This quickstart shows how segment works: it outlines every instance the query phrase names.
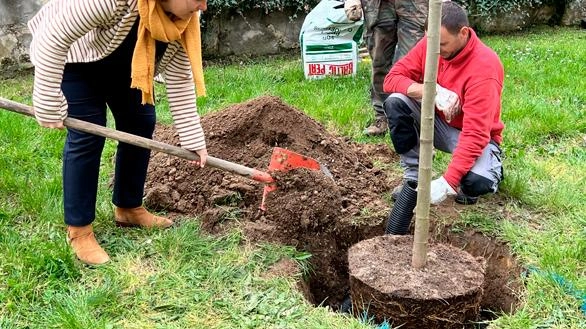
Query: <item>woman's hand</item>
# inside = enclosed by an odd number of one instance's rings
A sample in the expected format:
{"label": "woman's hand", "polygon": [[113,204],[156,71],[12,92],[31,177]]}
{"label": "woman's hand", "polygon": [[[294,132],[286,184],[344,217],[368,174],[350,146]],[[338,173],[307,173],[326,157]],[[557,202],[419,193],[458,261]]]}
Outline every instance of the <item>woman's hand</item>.
{"label": "woman's hand", "polygon": [[207,160],[208,153],[206,148],[198,150],[195,151],[195,153],[199,156],[199,160],[192,161],[193,164],[198,166],[202,169],[205,165]]}
{"label": "woman's hand", "polygon": [[62,129],[64,128],[63,121],[54,122],[50,122],[37,120],[38,123],[43,127],[55,129]]}

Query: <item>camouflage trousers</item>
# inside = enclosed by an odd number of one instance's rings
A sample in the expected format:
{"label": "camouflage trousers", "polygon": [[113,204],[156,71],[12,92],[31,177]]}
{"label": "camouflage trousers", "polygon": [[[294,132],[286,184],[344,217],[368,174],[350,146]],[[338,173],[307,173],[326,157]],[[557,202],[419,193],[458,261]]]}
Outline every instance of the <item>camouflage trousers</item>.
{"label": "camouflage trousers", "polygon": [[383,82],[392,65],[406,54],[424,35],[424,26],[428,11],[428,0],[361,0],[364,16],[366,30],[365,35],[365,40],[372,62],[371,99],[375,112],[375,116],[385,118],[383,102],[389,96],[383,92]]}

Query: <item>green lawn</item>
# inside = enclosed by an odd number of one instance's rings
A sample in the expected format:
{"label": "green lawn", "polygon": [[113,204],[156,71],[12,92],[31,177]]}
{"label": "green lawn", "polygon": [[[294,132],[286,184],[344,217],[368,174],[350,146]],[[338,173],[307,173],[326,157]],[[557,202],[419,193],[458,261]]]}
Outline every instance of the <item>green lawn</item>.
{"label": "green lawn", "polygon": [[[104,153],[95,225],[98,239],[114,259],[107,265],[96,269],[80,265],[74,258],[65,241],[61,194],[61,153],[65,132],[40,128],[31,118],[0,111],[0,328],[373,328],[370,324],[309,305],[295,288],[294,278],[265,278],[261,275],[272,264],[285,257],[307,267],[307,255],[302,251],[283,246],[244,246],[240,232],[234,231],[221,236],[210,236],[200,230],[197,219],[183,221],[179,227],[169,230],[121,230],[114,227],[108,182],[112,169],[111,160],[115,144],[108,141]],[[489,221],[492,234],[507,242],[521,263],[538,269],[526,279],[526,290],[520,298],[525,304],[514,314],[501,316],[490,325],[494,328],[586,328],[586,314],[579,309],[586,300],[586,117],[586,31],[573,29],[541,29],[526,33],[482,38],[501,56],[506,73],[502,116],[506,124],[504,148],[506,177],[502,187],[508,217],[503,219],[489,213],[478,216],[462,215],[461,224],[474,225],[474,217]],[[369,102],[369,65],[362,62],[357,77],[306,81],[299,59],[273,58],[269,60],[224,66],[211,65],[205,69],[208,97],[197,99],[202,115],[265,94],[276,95],[321,122],[332,132],[364,142],[387,143],[384,138],[364,138],[360,133],[372,114]],[[31,105],[32,78],[29,73],[16,78],[0,81],[0,96]],[[159,121],[171,124],[163,88],[157,86]],[[440,170],[450,158],[440,154],[434,167]]]}

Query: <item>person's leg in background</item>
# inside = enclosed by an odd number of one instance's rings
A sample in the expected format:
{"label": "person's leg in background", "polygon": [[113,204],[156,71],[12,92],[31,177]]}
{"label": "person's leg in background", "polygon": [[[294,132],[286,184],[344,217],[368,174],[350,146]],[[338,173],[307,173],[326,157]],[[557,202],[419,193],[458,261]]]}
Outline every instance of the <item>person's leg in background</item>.
{"label": "person's leg in background", "polygon": [[[68,240],[77,257],[84,263],[93,265],[102,264],[109,260],[109,256],[100,246],[94,236],[92,224],[95,218],[96,201],[101,154],[106,138],[68,128],[63,154],[63,181],[64,219],[67,226]],[[82,64],[68,64],[65,69],[62,82],[62,90],[68,103],[68,116],[77,119],[104,126],[106,125],[106,106],[100,85],[95,79],[91,78],[91,70]]]}
{"label": "person's leg in background", "polygon": [[424,35],[425,31],[424,27],[427,15],[428,15],[428,0],[406,0],[404,1],[395,1],[395,8],[397,19],[397,37],[398,41],[395,54],[394,55],[393,63],[397,62],[400,59],[407,54]]}
{"label": "person's leg in background", "polygon": [[364,130],[365,134],[371,136],[382,135],[386,134],[388,127],[383,105],[384,100],[389,95],[383,92],[383,82],[393,63],[392,61],[394,56],[397,43],[397,30],[395,10],[391,2],[378,0],[380,1],[363,1],[363,7],[366,30],[365,39],[372,63],[371,88],[371,101],[373,106],[375,118],[371,125]]}

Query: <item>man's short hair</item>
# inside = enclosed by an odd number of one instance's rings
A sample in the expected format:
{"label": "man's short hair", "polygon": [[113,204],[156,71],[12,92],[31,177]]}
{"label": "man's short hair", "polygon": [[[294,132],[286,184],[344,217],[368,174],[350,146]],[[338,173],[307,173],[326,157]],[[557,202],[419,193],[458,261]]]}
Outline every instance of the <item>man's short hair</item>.
{"label": "man's short hair", "polygon": [[446,1],[442,3],[442,9],[441,26],[445,28],[448,32],[452,34],[456,34],[464,27],[469,27],[469,22],[466,10],[462,7],[456,3],[452,1]]}

